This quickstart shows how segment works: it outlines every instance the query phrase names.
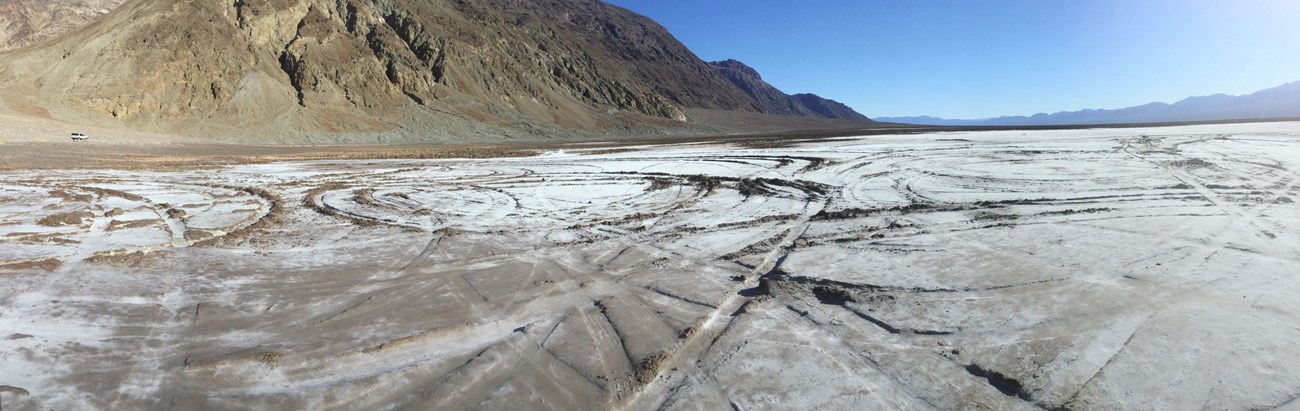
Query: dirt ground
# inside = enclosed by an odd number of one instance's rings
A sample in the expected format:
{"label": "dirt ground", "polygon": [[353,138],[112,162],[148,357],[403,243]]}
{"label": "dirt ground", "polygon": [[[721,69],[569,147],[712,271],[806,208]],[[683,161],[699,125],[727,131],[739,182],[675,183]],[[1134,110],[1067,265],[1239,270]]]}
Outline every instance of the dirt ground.
{"label": "dirt ground", "polygon": [[92,130],[89,144],[58,141],[62,132],[0,140],[7,170],[0,172],[0,402],[6,409],[378,409],[383,408],[484,409],[1283,409],[1300,405],[1300,283],[1294,274],[1300,266],[1300,122],[1144,128],[974,131],[833,137],[844,130],[792,141],[754,135],[729,141],[669,140],[618,144],[563,142],[466,148],[240,146],[172,139],[116,144],[112,132]]}
{"label": "dirt ground", "polygon": [[[251,144],[184,136],[67,124],[53,120],[0,113],[0,170],[70,169],[170,170],[199,169],[238,164],[318,160],[488,158],[526,156],[541,152],[567,149],[618,150],[632,146],[730,141],[752,148],[779,148],[792,142],[851,136],[899,135],[944,132],[997,131],[1040,131],[1146,127],[1140,124],[1120,126],[933,127],[888,123],[866,123],[696,109],[690,112],[703,129],[662,135],[563,136],[545,140],[515,140],[493,143],[295,145],[273,143]],[[71,141],[70,136],[74,131],[92,135],[89,141]]]}

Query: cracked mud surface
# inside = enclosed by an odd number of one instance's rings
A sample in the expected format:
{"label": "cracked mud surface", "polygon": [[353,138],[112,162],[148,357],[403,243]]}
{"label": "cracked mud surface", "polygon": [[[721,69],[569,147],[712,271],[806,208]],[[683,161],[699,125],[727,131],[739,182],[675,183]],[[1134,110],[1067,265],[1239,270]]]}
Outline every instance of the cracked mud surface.
{"label": "cracked mud surface", "polygon": [[7,171],[0,175],[0,397],[6,409],[142,408],[151,409],[303,408],[828,409],[1098,409],[1144,407],[1175,409],[1267,409],[1300,405],[1300,279],[1300,143],[1295,122],[1111,130],[983,132],[831,139],[767,147],[726,144],[683,144],[620,150],[552,152],[525,158],[292,162],[167,172]]}

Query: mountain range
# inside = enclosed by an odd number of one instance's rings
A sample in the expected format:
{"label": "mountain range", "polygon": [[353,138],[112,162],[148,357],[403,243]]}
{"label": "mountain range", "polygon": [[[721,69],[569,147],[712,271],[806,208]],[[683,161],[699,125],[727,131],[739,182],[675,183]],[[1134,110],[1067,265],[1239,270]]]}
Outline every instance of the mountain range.
{"label": "mountain range", "polygon": [[25,10],[6,22],[0,64],[0,111],[71,123],[258,142],[445,141],[578,134],[645,134],[709,128],[690,115],[703,109],[713,118],[719,112],[866,121],[870,119],[839,103],[809,94],[788,95],[763,82],[755,71],[738,62],[706,64],[653,20],[597,0],[240,0],[227,2],[152,0],[0,0],[0,10]]}
{"label": "mountain range", "polygon": [[967,120],[946,119],[928,116],[908,117],[878,117],[877,121],[927,125],[960,126],[1016,126],[1122,124],[1258,119],[1300,117],[1300,82],[1293,82],[1246,95],[1236,96],[1221,94],[1188,98],[1172,104],[1158,102],[1112,110],[1098,110],[1094,109],[1047,114],[1041,113],[1030,116],[1007,116],[987,119]]}

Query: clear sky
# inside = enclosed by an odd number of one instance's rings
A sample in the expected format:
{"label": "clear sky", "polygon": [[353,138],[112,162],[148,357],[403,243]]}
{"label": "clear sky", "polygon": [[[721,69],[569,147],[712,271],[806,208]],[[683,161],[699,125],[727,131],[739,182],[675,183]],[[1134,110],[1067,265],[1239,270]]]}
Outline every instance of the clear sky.
{"label": "clear sky", "polygon": [[868,116],[931,115],[948,118],[979,118],[1096,108],[1118,108],[1156,101],[1173,102],[1192,95],[1241,94],[1300,80],[1300,0],[960,0],[938,1],[914,0],[606,0],[657,20],[705,61],[735,58],[757,69],[769,83],[788,93],[810,92],[848,104]]}

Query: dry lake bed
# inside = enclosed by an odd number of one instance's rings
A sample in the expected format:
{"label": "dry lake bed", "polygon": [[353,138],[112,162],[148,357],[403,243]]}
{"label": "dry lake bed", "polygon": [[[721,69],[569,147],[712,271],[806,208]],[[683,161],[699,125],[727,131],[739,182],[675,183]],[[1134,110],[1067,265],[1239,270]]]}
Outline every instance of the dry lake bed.
{"label": "dry lake bed", "polygon": [[289,162],[177,171],[43,170],[0,172],[0,404],[6,409],[537,409],[1296,409],[1300,402],[1300,123],[1261,123],[1158,128],[943,133],[787,142],[702,143],[556,151],[522,158]]}

